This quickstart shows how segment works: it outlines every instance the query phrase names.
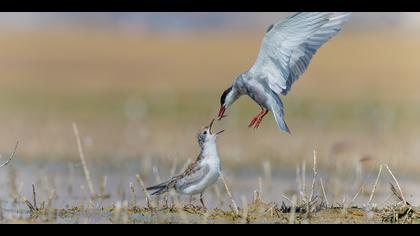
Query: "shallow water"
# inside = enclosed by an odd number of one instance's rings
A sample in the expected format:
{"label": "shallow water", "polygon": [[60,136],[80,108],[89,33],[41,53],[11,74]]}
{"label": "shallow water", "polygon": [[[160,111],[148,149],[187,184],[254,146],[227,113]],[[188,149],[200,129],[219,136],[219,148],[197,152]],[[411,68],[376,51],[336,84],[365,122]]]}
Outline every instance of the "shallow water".
{"label": "shallow water", "polygon": [[[109,195],[103,199],[91,200],[81,165],[77,162],[55,161],[36,161],[14,160],[13,164],[8,166],[0,172],[0,196],[4,219],[30,219],[29,209],[22,200],[27,199],[33,204],[32,183],[35,187],[37,206],[59,209],[77,207],[89,210],[72,214],[67,214],[54,219],[58,223],[111,223],[115,214],[101,208],[109,208],[116,205],[131,207],[135,206],[146,207],[145,197],[135,177],[140,172],[146,185],[156,184],[157,179],[163,180],[169,177],[170,170],[163,168],[159,171],[159,178],[153,168],[146,170],[136,161],[89,163],[94,190],[98,194]],[[279,205],[283,202],[287,205],[292,204],[288,200],[299,194],[298,189],[300,184],[296,177],[296,172],[293,168],[273,169],[271,176],[266,176],[258,170],[242,170],[238,172],[229,172],[229,169],[224,170],[225,178],[236,203],[240,207],[245,203],[250,203],[253,199],[255,190],[262,192],[262,197],[265,202],[275,202]],[[334,176],[330,173],[319,170],[317,180],[322,178],[328,202],[337,206],[350,203],[361,187],[353,176]],[[392,178],[384,170],[382,176],[379,180],[372,202],[381,208],[397,202],[391,193],[389,183],[393,183]],[[208,208],[229,209],[231,202],[224,188],[223,182],[219,180],[217,184],[205,193],[205,201]],[[402,176],[399,181],[408,202],[416,206],[420,204],[420,190],[417,184],[419,180]],[[362,207],[367,204],[376,178],[377,173],[373,172],[367,176],[363,176],[360,182],[364,184],[364,190],[360,192],[351,205]],[[138,214],[131,214],[129,220],[134,223],[138,222],[145,223],[154,221],[150,215]],[[319,201],[326,201],[321,190],[320,182],[316,180],[314,194]],[[307,195],[311,192],[312,178],[311,170],[307,170],[305,182]],[[179,200],[182,205],[189,202],[187,196],[180,196]],[[161,220],[171,222],[171,217],[180,217],[168,214],[166,219]],[[134,187],[135,193],[133,194],[130,187],[131,182]],[[164,204],[164,196],[159,203]],[[199,221],[199,219],[189,219],[193,221]],[[170,197],[169,204],[173,203]],[[198,201],[193,202],[199,206]]]}

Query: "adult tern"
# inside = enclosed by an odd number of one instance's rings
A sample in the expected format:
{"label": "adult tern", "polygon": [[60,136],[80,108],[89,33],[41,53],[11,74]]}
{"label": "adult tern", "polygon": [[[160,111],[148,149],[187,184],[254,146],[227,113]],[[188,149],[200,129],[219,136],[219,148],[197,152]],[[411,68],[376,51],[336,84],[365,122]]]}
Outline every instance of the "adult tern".
{"label": "adult tern", "polygon": [[286,96],[290,90],[293,84],[305,71],[309,65],[312,58],[319,48],[341,30],[342,26],[348,19],[351,13],[333,12],[302,12],[289,17],[287,20],[271,25],[266,32],[255,64],[246,72],[239,75],[235,80],[232,86],[225,90],[222,95],[220,101],[221,105],[218,116],[218,120],[223,119],[226,109],[230,106],[242,95],[249,95],[261,108],[261,112],[254,118],[248,126],[258,128],[261,122],[268,112],[272,111],[275,119],[279,128],[284,131],[290,133],[290,131],[284,119],[284,107],[279,95]]}

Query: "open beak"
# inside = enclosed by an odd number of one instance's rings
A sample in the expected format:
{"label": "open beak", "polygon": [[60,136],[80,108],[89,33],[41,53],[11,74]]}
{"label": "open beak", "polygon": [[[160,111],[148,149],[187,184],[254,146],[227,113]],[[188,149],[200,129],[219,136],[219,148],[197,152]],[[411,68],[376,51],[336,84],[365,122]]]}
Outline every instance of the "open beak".
{"label": "open beak", "polygon": [[218,118],[218,120],[221,120],[222,118],[226,117],[224,114],[226,110],[227,109],[223,106],[222,106],[219,111]]}
{"label": "open beak", "polygon": [[209,130],[211,134],[211,131],[213,124],[215,120],[216,119],[212,119],[212,120],[208,127],[209,127]]}
{"label": "open beak", "polygon": [[215,134],[216,136],[224,132],[226,130],[222,130],[220,131]]}
{"label": "open beak", "polygon": [[[209,130],[210,134],[212,134],[211,130],[215,120],[214,118],[209,125],[208,128],[209,126]],[[222,130],[216,133],[215,134],[215,135],[219,135],[219,134],[224,132],[226,130]]]}

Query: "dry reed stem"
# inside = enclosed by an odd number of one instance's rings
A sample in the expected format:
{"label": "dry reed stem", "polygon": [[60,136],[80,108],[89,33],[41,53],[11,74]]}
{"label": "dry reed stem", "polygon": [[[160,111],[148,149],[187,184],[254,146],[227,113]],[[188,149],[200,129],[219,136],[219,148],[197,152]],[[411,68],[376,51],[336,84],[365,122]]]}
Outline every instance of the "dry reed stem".
{"label": "dry reed stem", "polygon": [[3,213],[2,202],[0,198],[0,222],[4,220],[4,215]]}
{"label": "dry reed stem", "polygon": [[298,191],[301,195],[301,191],[303,187],[302,187],[300,170],[300,166],[298,165],[297,164],[296,171],[296,180],[298,187]]}
{"label": "dry reed stem", "polygon": [[239,213],[239,211],[237,205],[234,200],[232,195],[228,187],[224,177],[222,173],[221,173],[220,177],[223,182],[224,185],[228,195],[231,201],[233,208],[234,211],[237,216]]}
{"label": "dry reed stem", "polygon": [[11,155],[10,155],[8,160],[2,164],[1,163],[0,168],[4,167],[4,166],[8,165],[15,155],[16,152],[18,147],[19,142],[17,139],[15,146]]}
{"label": "dry reed stem", "polygon": [[358,191],[349,203],[348,205],[351,207],[351,206],[357,198],[362,190],[363,188],[363,184],[359,189]]}
{"label": "dry reed stem", "polygon": [[296,216],[296,209],[297,199],[296,195],[293,195],[292,198],[292,205],[289,217],[289,224],[295,224]]}
{"label": "dry reed stem", "polygon": [[303,186],[302,192],[304,197],[306,197],[306,160],[303,160],[302,165],[302,172],[301,170],[302,178],[301,176],[302,180],[302,188]]}
{"label": "dry reed stem", "polygon": [[282,194],[280,195],[287,200],[294,206],[295,204],[293,201],[286,196]]}
{"label": "dry reed stem", "polygon": [[133,183],[131,181],[129,184],[129,187],[131,191],[131,195],[132,203],[131,201],[132,207],[135,207],[137,205],[136,200],[136,195]]}
{"label": "dry reed stem", "polygon": [[271,162],[267,160],[266,160],[262,162],[264,175],[266,185],[270,190],[272,186],[272,171]]}
{"label": "dry reed stem", "polygon": [[383,167],[383,165],[380,165],[379,171],[374,185],[369,199],[368,201],[368,205],[370,205],[377,187],[379,180]]}
{"label": "dry reed stem", "polygon": [[29,209],[31,213],[39,210],[39,208],[37,206],[36,193],[35,186],[36,185],[32,184],[33,203],[33,205],[30,201],[25,198],[24,197],[23,201],[27,206]]}
{"label": "dry reed stem", "polygon": [[55,199],[57,198],[57,194],[56,189],[51,189],[48,196],[48,200],[47,205],[48,209],[52,209],[53,205],[54,198]]}
{"label": "dry reed stem", "polygon": [[113,212],[113,221],[116,223],[120,222],[119,221],[122,208],[122,204],[120,200],[118,200],[115,204],[115,208]]}
{"label": "dry reed stem", "polygon": [[106,198],[108,194],[106,192],[107,180],[107,176],[102,176],[102,178],[99,192],[101,197],[102,198]]}
{"label": "dry reed stem", "polygon": [[385,166],[392,177],[397,186],[398,189],[400,193],[400,197],[401,196],[404,203],[404,204],[408,204],[407,203],[406,199],[403,193],[399,184],[399,183],[394,175],[387,164],[385,164]]}
{"label": "dry reed stem", "polygon": [[220,191],[219,186],[215,184],[213,190],[214,188],[215,196],[216,194],[216,199],[218,199],[219,203],[219,204],[223,204],[223,200],[222,200]]}
{"label": "dry reed stem", "polygon": [[242,207],[243,208],[242,213],[242,223],[247,223],[248,219],[247,220],[248,216],[248,205],[246,197],[242,195],[241,197]]}
{"label": "dry reed stem", "polygon": [[122,221],[121,219],[122,224],[127,224],[129,221],[129,214],[128,216],[129,212],[128,211],[129,205],[128,200],[127,202],[126,200],[122,202]]}
{"label": "dry reed stem", "polygon": [[151,201],[151,197],[147,191],[143,181],[139,174],[138,175],[137,173],[136,178],[141,187],[144,194],[145,195],[148,208],[152,207],[153,208],[155,207],[153,203]]}
{"label": "dry reed stem", "polygon": [[33,204],[36,210],[37,209],[38,209],[37,205],[36,194],[35,186],[36,185],[32,184],[33,196],[33,203],[35,204]]}
{"label": "dry reed stem", "polygon": [[152,167],[152,171],[155,177],[157,183],[161,183],[162,182],[161,179],[159,172],[158,167],[154,166]]}
{"label": "dry reed stem", "polygon": [[316,164],[317,164],[316,152],[314,149],[313,154],[313,176],[310,195],[308,202],[308,207],[309,205],[309,203],[312,201],[314,193],[315,184],[317,176],[318,172],[317,174]]}
{"label": "dry reed stem", "polygon": [[326,193],[323,182],[322,178],[320,178],[320,183],[324,199],[328,208],[329,204],[329,203]]}
{"label": "dry reed stem", "polygon": [[83,151],[80,137],[78,129],[76,123],[73,122],[72,124],[76,140],[78,148],[79,156],[81,160],[82,165],[86,180],[89,190],[91,194],[91,197],[95,197],[96,196],[91,179],[90,173],[86,163],[85,158]]}

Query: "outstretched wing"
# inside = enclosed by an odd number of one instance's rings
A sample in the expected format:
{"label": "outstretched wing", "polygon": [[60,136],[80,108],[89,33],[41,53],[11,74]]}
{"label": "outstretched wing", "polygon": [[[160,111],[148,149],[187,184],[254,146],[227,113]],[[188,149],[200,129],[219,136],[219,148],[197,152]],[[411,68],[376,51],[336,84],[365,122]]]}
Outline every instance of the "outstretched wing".
{"label": "outstretched wing", "polygon": [[288,18],[286,21],[277,23],[269,27],[264,38],[258,57],[250,72],[258,74],[267,79],[270,87],[275,93],[286,95],[295,81],[302,75],[308,66],[313,56],[320,47],[339,32],[343,24],[349,17],[351,13],[315,12],[298,13]]}

